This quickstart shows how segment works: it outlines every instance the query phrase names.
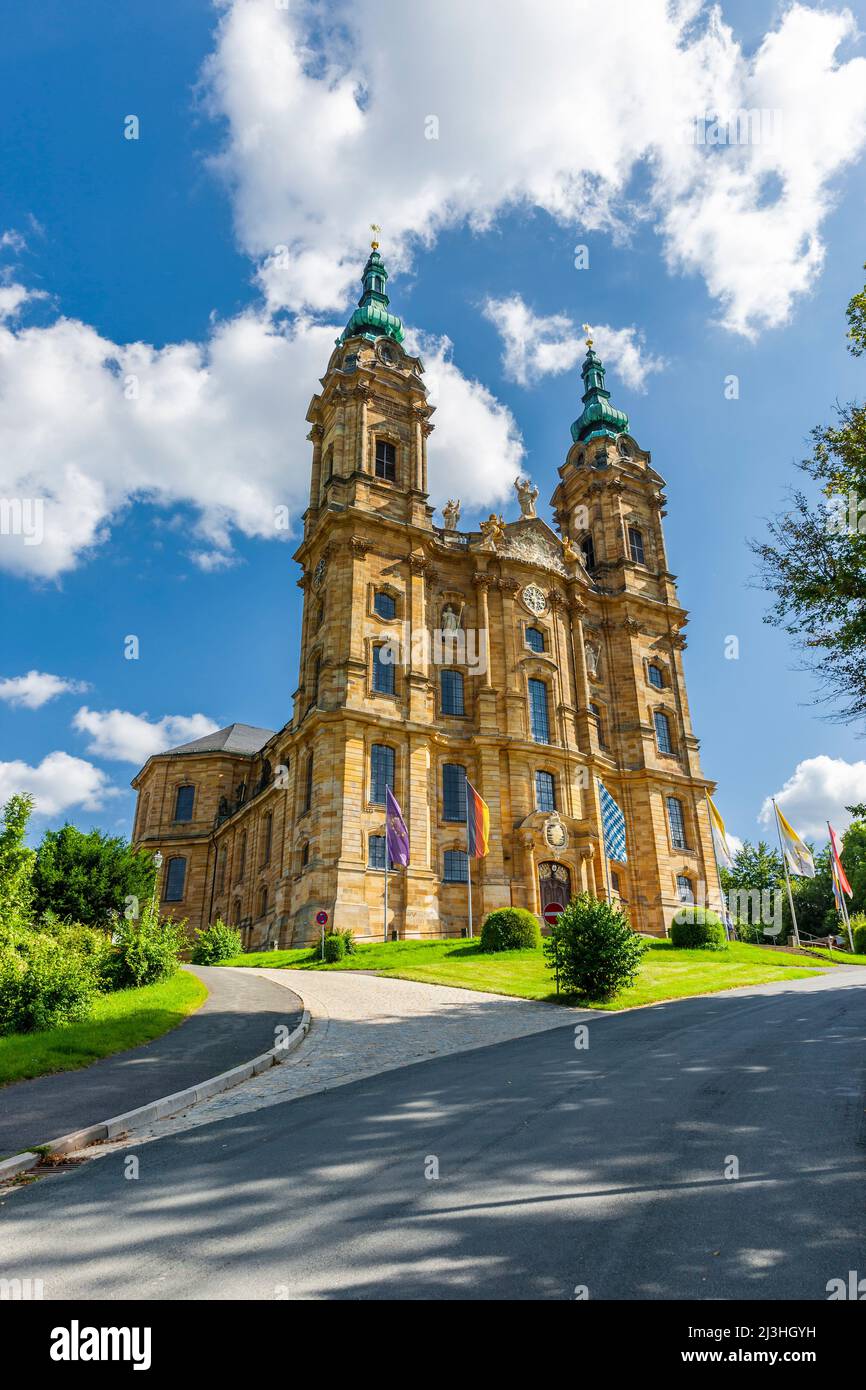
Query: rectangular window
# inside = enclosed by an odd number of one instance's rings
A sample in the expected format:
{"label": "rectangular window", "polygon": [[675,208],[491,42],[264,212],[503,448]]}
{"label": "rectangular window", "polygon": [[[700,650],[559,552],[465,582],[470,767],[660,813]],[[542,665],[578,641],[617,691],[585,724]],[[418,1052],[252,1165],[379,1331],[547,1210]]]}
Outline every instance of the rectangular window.
{"label": "rectangular window", "polygon": [[270,863],[272,844],[273,818],[270,813],[264,817],[262,844],[262,863],[266,864]]}
{"label": "rectangular window", "polygon": [[654,664],[650,664],[647,669],[649,682],[655,689],[662,689],[664,685],[663,675],[660,667]]}
{"label": "rectangular window", "polygon": [[377,439],[375,449],[375,473],[377,477],[389,481],[396,481],[396,447],[391,443],[382,439]]}
{"label": "rectangular window", "polygon": [[373,647],[373,692],[393,695],[395,691],[395,667],[393,661],[384,658],[392,656],[391,649],[380,644]]}
{"label": "rectangular window", "polygon": [[185,879],[186,859],[179,857],[169,859],[166,871],[164,901],[171,902],[177,902],[183,900]]}
{"label": "rectangular window", "polygon": [[603,749],[607,747],[603,717],[601,710],[598,705],[594,703],[590,703],[589,708],[591,712],[596,718],[599,747]]}
{"label": "rectangular window", "polygon": [[460,850],[446,850],[444,856],[444,870],[443,881],[451,883],[466,883],[468,879],[468,863],[466,851]]}
{"label": "rectangular window", "polygon": [[548,692],[546,682],[531,678],[528,682],[529,692],[530,716],[531,735],[533,740],[540,743],[550,743],[548,704]]}
{"label": "rectangular window", "polygon": [[643,536],[641,531],[638,528],[630,526],[628,529],[629,549],[631,558],[634,563],[645,564],[645,556]]}
{"label": "rectangular window", "polygon": [[393,793],[394,786],[395,762],[395,751],[391,746],[374,744],[371,752],[370,801],[376,804],[386,804],[386,789],[390,788]]}
{"label": "rectangular window", "polygon": [[443,669],[441,675],[441,710],[444,715],[461,716],[465,714],[464,693],[464,682],[462,672],[450,669]]}
{"label": "rectangular window", "polygon": [[676,797],[668,797],[667,802],[668,815],[672,847],[676,849],[687,849],[682,804]]}
{"label": "rectangular window", "polygon": [[691,881],[689,877],[684,875],[677,875],[677,890],[679,901],[686,903],[694,903],[694,894]]}
{"label": "rectangular window", "polygon": [[377,615],[386,620],[393,620],[396,616],[396,602],[394,597],[389,593],[382,591],[377,591],[374,597],[374,610]]}
{"label": "rectangular window", "polygon": [[385,867],[386,839],[384,835],[370,835],[368,841],[368,867],[382,871]]}
{"label": "rectangular window", "polygon": [[219,895],[224,891],[225,885],[227,852],[224,847],[220,852],[218,864],[218,873],[217,880],[216,891]]}
{"label": "rectangular window", "polygon": [[670,731],[670,726],[668,717],[665,713],[658,711],[654,714],[654,723],[658,750],[663,753],[669,754],[673,752]]}
{"label": "rectangular window", "polygon": [[445,764],[443,768],[443,820],[453,822],[466,822],[466,770],[463,765]]}
{"label": "rectangular window", "polygon": [[313,755],[311,751],[307,764],[305,785],[304,790],[303,813],[309,812],[312,804],[313,788]]}
{"label": "rectangular window", "polygon": [[181,822],[188,822],[192,820],[195,794],[195,788],[191,786],[182,786],[177,789],[174,820]]}
{"label": "rectangular window", "polygon": [[527,626],[525,629],[525,641],[532,651],[542,654],[545,650],[545,639],[543,631],[535,627]]}
{"label": "rectangular window", "polygon": [[620,881],[618,873],[615,871],[611,870],[610,873],[611,886],[613,891],[619,895],[621,891],[620,886]]}
{"label": "rectangular window", "polygon": [[538,811],[552,812],[556,810],[555,787],[554,775],[546,771],[536,770],[535,775],[536,807]]}

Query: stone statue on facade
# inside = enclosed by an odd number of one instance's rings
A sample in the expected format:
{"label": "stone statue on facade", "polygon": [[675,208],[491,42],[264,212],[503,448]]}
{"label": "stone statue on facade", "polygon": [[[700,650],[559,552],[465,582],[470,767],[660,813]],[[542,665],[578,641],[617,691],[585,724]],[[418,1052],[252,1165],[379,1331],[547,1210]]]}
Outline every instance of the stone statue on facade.
{"label": "stone statue on facade", "polygon": [[585,657],[588,674],[592,677],[598,676],[599,652],[597,647],[589,641],[585,641]]}
{"label": "stone statue on facade", "polygon": [[521,510],[522,518],[531,519],[536,517],[536,501],[538,497],[538,488],[533,486],[530,481],[517,477],[514,484]]}
{"label": "stone statue on facade", "polygon": [[480,523],[480,530],[484,538],[479,549],[496,552],[497,544],[504,538],[504,523],[502,517],[491,513],[489,519]]}
{"label": "stone statue on facade", "polygon": [[567,564],[572,564],[579,563],[581,558],[581,554],[567,535],[562,540],[563,558]]}
{"label": "stone statue on facade", "polygon": [[461,511],[459,499],[453,500],[449,500],[442,510],[445,523],[445,530],[454,532],[460,519]]}

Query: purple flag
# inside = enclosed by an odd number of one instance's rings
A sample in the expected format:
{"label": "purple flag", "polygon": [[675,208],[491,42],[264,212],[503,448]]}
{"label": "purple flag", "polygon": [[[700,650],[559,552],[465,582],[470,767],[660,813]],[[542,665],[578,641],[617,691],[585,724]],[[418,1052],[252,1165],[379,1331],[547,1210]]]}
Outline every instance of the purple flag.
{"label": "purple flag", "polygon": [[391,864],[409,865],[409,834],[400,808],[390,789],[386,786],[386,848]]}

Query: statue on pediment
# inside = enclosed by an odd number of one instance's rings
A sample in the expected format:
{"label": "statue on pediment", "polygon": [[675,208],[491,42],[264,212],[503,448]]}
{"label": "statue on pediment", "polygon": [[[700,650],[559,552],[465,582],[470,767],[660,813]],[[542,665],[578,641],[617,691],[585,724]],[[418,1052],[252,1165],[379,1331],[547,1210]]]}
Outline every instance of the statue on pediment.
{"label": "statue on pediment", "polygon": [[442,510],[445,523],[445,529],[448,531],[455,531],[460,518],[461,512],[460,503],[459,499],[453,500],[449,500]]}
{"label": "statue on pediment", "polygon": [[489,519],[480,523],[480,530],[483,538],[479,549],[496,552],[497,544],[501,542],[504,536],[504,522],[501,516],[491,513]]}
{"label": "statue on pediment", "polygon": [[515,480],[514,484],[521,510],[522,519],[531,519],[536,517],[536,502],[539,494],[537,487],[533,487],[531,481],[525,480],[518,476]]}

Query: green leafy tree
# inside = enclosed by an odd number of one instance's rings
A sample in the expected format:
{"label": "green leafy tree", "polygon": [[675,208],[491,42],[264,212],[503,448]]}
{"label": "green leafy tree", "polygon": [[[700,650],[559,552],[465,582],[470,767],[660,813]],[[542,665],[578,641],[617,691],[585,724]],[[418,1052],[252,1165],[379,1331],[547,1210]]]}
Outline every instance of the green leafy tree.
{"label": "green leafy tree", "polygon": [[52,912],[62,919],[80,922],[91,926],[108,927],[115,916],[124,915],[128,899],[135,899],[134,912],[137,917],[152,895],[155,881],[155,867],[150,853],[135,850],[122,838],[108,836],[96,829],[86,833],[67,823],[61,829],[46,832],[37,852],[32,881],[35,913]]}
{"label": "green leafy tree", "polygon": [[[791,887],[799,932],[813,936],[821,936],[839,930],[830,870],[829,846],[818,854],[810,843],[815,865],[816,873],[814,878],[791,876]],[[783,902],[783,934],[785,940],[793,930],[786,890]]]}
{"label": "green leafy tree", "polygon": [[[837,423],[812,430],[812,454],[797,466],[818,490],[793,489],[791,510],[768,521],[768,539],[750,543],[760,563],[761,583],[775,598],[764,620],[786,631],[795,641],[804,667],[816,674],[823,699],[835,707],[842,721],[860,721],[866,714],[866,405],[853,402],[837,408]],[[866,287],[848,303],[848,350],[858,357],[866,351]]]}
{"label": "green leafy tree", "polygon": [[0,928],[7,929],[23,923],[28,919],[31,899],[31,883],[36,853],[23,842],[33,807],[33,798],[28,795],[13,795],[4,805],[0,827]]}
{"label": "green leafy tree", "polygon": [[853,892],[853,898],[848,901],[849,914],[866,912],[866,807],[848,807],[850,811],[861,813],[849,826],[842,838],[841,860]]}
{"label": "green leafy tree", "polygon": [[734,856],[733,869],[721,868],[720,873],[723,889],[726,895],[733,891],[762,892],[775,889],[783,882],[784,868],[780,853],[761,840],[755,845],[746,840]]}
{"label": "green leafy tree", "polygon": [[562,990],[592,1000],[603,1000],[634,984],[646,946],[645,942],[633,932],[628,919],[622,911],[584,892],[572,899],[551,929],[542,946],[547,968],[557,974]]}

